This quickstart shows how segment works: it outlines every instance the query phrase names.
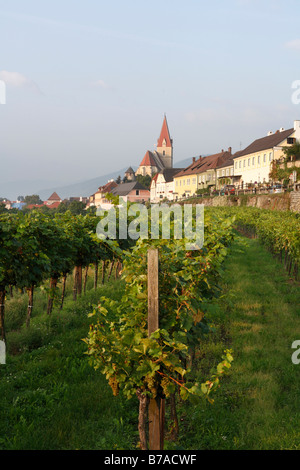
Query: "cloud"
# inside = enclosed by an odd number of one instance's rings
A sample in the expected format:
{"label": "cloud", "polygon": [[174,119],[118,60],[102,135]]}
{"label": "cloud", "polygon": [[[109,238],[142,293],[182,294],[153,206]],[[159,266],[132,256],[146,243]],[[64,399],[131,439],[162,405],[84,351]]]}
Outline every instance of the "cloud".
{"label": "cloud", "polygon": [[285,48],[286,47],[289,49],[296,50],[300,51],[300,39],[296,39],[291,41],[290,41],[285,44]]}
{"label": "cloud", "polygon": [[0,80],[4,81],[8,87],[9,86],[10,86],[14,88],[23,88],[32,89],[32,90],[41,94],[41,92],[38,86],[35,82],[23,75],[17,72],[11,72],[4,70],[0,72]]}

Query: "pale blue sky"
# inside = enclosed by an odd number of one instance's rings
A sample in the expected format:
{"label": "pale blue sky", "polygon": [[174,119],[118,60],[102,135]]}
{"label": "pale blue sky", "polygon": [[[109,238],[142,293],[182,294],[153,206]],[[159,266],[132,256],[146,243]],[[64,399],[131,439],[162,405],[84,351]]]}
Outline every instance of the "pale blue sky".
{"label": "pale blue sky", "polygon": [[0,145],[1,181],[28,179],[47,180],[57,184],[75,182],[111,172],[130,165],[138,165],[147,150],[155,147],[165,112],[174,142],[174,157],[175,161],[202,154],[215,153],[230,146],[236,151],[258,138],[281,127],[292,127],[294,119],[300,119],[300,105],[291,104],[292,82],[300,79],[300,4],[299,0],[216,0],[212,2],[197,0],[154,0],[150,2],[129,0],[51,0],[0,0],[0,78],[7,83],[7,104],[0,106],[1,141]]}

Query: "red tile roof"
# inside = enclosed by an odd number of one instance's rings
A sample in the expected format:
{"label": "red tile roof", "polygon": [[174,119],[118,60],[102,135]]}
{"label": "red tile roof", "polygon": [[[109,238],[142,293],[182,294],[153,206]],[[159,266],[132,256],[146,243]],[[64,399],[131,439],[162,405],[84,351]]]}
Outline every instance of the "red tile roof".
{"label": "red tile roof", "polygon": [[156,161],[153,156],[151,152],[149,151],[147,151],[141,163],[140,162],[140,166],[149,166],[156,167],[157,165]]}
{"label": "red tile roof", "polygon": [[110,193],[112,190],[113,189],[118,186],[116,182],[114,181],[109,181],[109,182],[102,186],[98,188],[98,192],[97,190],[96,194],[103,193]]}
{"label": "red tile roof", "polygon": [[60,202],[56,201],[58,202],[54,202],[48,205],[47,207],[51,208],[49,209],[54,209],[58,208],[58,207],[60,204]]}
{"label": "red tile roof", "polygon": [[49,198],[48,201],[61,201],[61,199],[55,191]]}
{"label": "red tile roof", "polygon": [[29,204],[31,205],[26,205],[26,209],[30,209],[30,210],[34,208],[37,208],[44,207],[44,204]]}
{"label": "red tile roof", "polygon": [[186,168],[175,175],[175,177],[179,177],[187,175],[197,174],[205,172],[208,170],[219,168],[222,165],[229,160],[231,160],[232,156],[231,151],[222,151],[220,153],[203,157],[200,156],[197,160],[193,160],[192,164]]}

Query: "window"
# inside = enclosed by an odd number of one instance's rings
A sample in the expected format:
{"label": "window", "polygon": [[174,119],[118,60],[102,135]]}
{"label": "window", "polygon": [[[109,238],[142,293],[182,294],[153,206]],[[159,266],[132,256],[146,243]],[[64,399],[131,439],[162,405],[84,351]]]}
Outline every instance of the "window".
{"label": "window", "polygon": [[190,179],[187,179],[187,185],[190,185]]}
{"label": "window", "polygon": [[136,189],[136,196],[138,196],[140,194],[138,189],[137,191]]}
{"label": "window", "polygon": [[237,169],[237,162],[235,162],[235,169]]}
{"label": "window", "polygon": [[176,180],[176,186],[178,186],[178,180]]}
{"label": "window", "polygon": [[241,168],[241,163],[243,162],[239,161],[239,168]]}
{"label": "window", "polygon": [[226,176],[229,176],[229,169],[226,169]]}
{"label": "window", "polygon": [[296,139],[294,138],[288,137],[287,140],[287,144],[289,144],[293,145],[296,141]]}
{"label": "window", "polygon": [[251,159],[249,158],[248,158],[248,165],[249,167],[251,163]]}
{"label": "window", "polygon": [[272,152],[270,152],[269,155],[269,161],[272,161]]}
{"label": "window", "polygon": [[183,180],[183,186],[185,186],[185,180]]}
{"label": "window", "polygon": [[243,166],[245,169],[246,164],[246,160],[244,158],[243,162]]}
{"label": "window", "polygon": [[263,161],[265,164],[266,160],[266,154],[264,154]]}
{"label": "window", "polygon": [[255,165],[255,157],[253,157],[252,160],[252,165]]}
{"label": "window", "polygon": [[260,164],[260,156],[256,157],[258,158],[258,164]]}
{"label": "window", "polygon": [[193,178],[192,180],[192,184],[195,185],[196,183],[196,178]]}

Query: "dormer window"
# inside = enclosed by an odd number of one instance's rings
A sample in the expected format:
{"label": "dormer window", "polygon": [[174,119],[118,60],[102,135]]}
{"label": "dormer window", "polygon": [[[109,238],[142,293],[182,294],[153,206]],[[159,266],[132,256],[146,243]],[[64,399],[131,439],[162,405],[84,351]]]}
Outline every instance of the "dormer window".
{"label": "dormer window", "polygon": [[164,139],[162,144],[165,148],[166,144],[166,139]]}

